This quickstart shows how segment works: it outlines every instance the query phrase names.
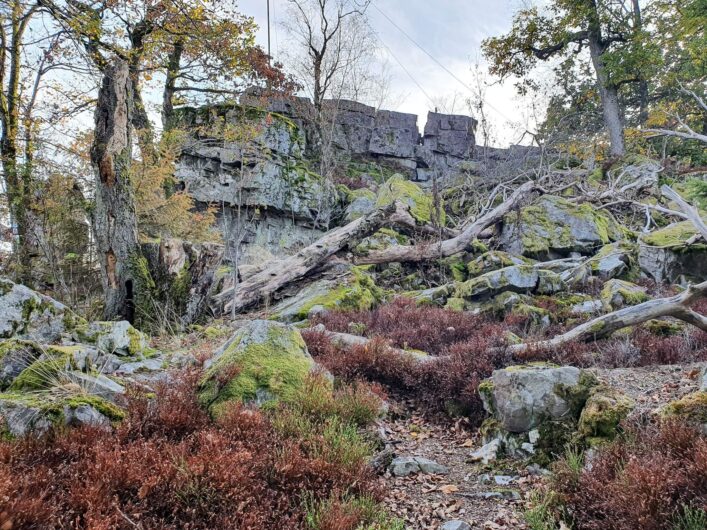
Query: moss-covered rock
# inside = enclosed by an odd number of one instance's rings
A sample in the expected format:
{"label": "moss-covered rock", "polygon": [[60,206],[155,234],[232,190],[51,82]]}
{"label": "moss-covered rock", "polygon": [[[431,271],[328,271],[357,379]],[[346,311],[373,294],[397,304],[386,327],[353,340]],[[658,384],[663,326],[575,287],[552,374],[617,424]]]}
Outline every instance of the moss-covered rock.
{"label": "moss-covered rock", "polygon": [[154,350],[149,347],[148,339],[146,335],[133,327],[128,321],[119,321],[117,322],[92,322],[80,330],[79,337],[82,341],[95,344],[100,350],[118,355],[134,356],[139,355],[149,356],[154,354]]}
{"label": "moss-covered rock", "polygon": [[661,416],[669,418],[678,418],[700,427],[707,434],[707,391],[700,390],[687,395],[680,399],[672,402],[665,406],[661,411]]}
{"label": "moss-covered rock", "polygon": [[637,248],[636,244],[628,241],[620,241],[605,246],[600,249],[591,260],[590,264],[593,274],[605,280],[619,277],[632,271],[634,265],[637,261]]}
{"label": "moss-covered rock", "polygon": [[10,385],[10,389],[14,391],[30,391],[46,390],[61,383],[62,374],[75,369],[75,360],[71,353],[49,349],[37,360],[28,365],[14,380]]}
{"label": "moss-covered rock", "polygon": [[124,411],[116,405],[99,397],[82,393],[73,393],[68,391],[61,393],[54,392],[10,393],[0,394],[0,414],[5,420],[5,427],[9,435],[18,437],[30,434],[41,435],[53,428],[64,425],[71,426],[92,425],[97,426],[110,427],[111,423],[122,420],[125,415]]}
{"label": "moss-covered rock", "polygon": [[548,259],[565,256],[572,252],[590,253],[602,246],[622,238],[623,232],[620,226],[609,213],[595,208],[589,203],[578,205],[560,197],[547,195],[542,197],[534,204],[521,209],[519,213],[510,213],[505,217],[501,240],[504,249],[513,254],[542,259]]}
{"label": "moss-covered rock", "polygon": [[372,251],[382,250],[397,245],[404,245],[409,243],[409,239],[405,236],[389,228],[382,228],[375,233],[368,237],[363,239],[354,249],[354,253],[358,255],[366,255]]}
{"label": "moss-covered rock", "polygon": [[43,354],[43,350],[40,345],[35,342],[15,339],[0,341],[0,390],[5,390],[12,382],[15,378],[21,374],[23,370]]}
{"label": "moss-covered rock", "polygon": [[295,327],[265,320],[256,320],[237,331],[215,355],[208,367],[200,383],[198,394],[199,402],[215,416],[224,412],[231,402],[254,402],[260,404],[275,400],[287,401],[302,384],[315,365],[299,332]]}
{"label": "moss-covered rock", "polygon": [[698,234],[693,224],[688,221],[676,223],[664,228],[641,236],[639,240],[638,261],[641,270],[646,274],[658,282],[674,282],[682,276],[700,281],[707,275],[707,244],[693,241]]}
{"label": "moss-covered rock", "polygon": [[594,387],[581,412],[578,425],[578,433],[581,437],[594,439],[601,438],[610,440],[614,438],[620,423],[630,413],[634,406],[633,400],[618,390],[604,385],[599,385]]}
{"label": "moss-covered rock", "polygon": [[51,298],[40,294],[22,285],[13,282],[7,279],[0,278],[0,339],[7,339],[12,338],[30,340],[46,343],[56,342],[64,332],[70,331],[73,326],[82,320],[62,304]]}
{"label": "moss-covered rock", "polygon": [[383,301],[387,294],[384,290],[376,285],[371,275],[363,267],[352,267],[350,275],[339,278],[335,281],[323,280],[316,282],[302,289],[297,295],[286,300],[273,309],[273,319],[285,322],[297,322],[307,319],[311,310],[316,307],[325,310],[341,309],[346,310],[366,310],[371,309]]}
{"label": "moss-covered rock", "polygon": [[644,302],[650,299],[643,288],[639,286],[629,282],[617,279],[613,279],[606,282],[601,292],[600,297],[605,309],[609,311],[618,309],[622,307],[636,305]]}
{"label": "moss-covered rock", "polygon": [[559,275],[553,272],[541,269],[528,265],[513,266],[489,272],[466,281],[455,284],[454,297],[461,298],[474,302],[486,300],[499,294],[505,292],[549,294],[564,289],[564,285]]}
{"label": "moss-covered rock", "polygon": [[532,264],[532,260],[525,258],[514,256],[505,252],[499,251],[490,251],[482,254],[467,264],[467,270],[469,277],[475,277],[489,272],[516,265],[527,265]]}
{"label": "moss-covered rock", "polygon": [[[406,179],[401,174],[396,174],[383,184],[379,188],[376,200],[376,206],[379,207],[389,205],[397,200],[408,206],[411,214],[419,223],[430,223],[436,216],[434,202],[431,195],[423,190],[416,184]],[[443,205],[440,203],[439,208],[440,215],[439,224],[444,226],[445,222],[445,215]]]}

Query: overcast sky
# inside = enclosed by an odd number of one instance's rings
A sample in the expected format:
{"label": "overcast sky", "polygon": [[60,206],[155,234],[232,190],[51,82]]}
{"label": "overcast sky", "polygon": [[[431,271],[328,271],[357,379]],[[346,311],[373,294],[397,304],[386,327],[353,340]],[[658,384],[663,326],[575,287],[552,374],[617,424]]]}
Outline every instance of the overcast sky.
{"label": "overcast sky", "polygon": [[[419,115],[418,126],[423,127],[427,111],[439,106],[441,98],[446,100],[446,110],[462,114],[469,113],[465,100],[470,92],[429,57],[380,13],[383,12],[430,54],[465,83],[472,84],[471,65],[480,59],[480,45],[484,38],[502,34],[510,28],[513,12],[521,6],[521,0],[373,0],[376,7],[369,8],[368,16],[383,45],[383,53],[388,56],[393,90],[397,96],[392,109]],[[520,103],[511,82],[487,87],[486,100],[491,107],[487,112],[497,129],[498,143],[503,145],[518,140],[518,131],[527,124],[529,112],[527,102]],[[287,0],[271,0],[272,51],[276,61],[281,48],[287,45],[287,36],[279,23],[286,14]],[[265,48],[267,43],[266,0],[240,0],[238,5],[243,13],[254,17],[260,28],[257,41]],[[415,78],[414,82],[397,63],[396,57]],[[386,46],[394,57],[390,57]]]}

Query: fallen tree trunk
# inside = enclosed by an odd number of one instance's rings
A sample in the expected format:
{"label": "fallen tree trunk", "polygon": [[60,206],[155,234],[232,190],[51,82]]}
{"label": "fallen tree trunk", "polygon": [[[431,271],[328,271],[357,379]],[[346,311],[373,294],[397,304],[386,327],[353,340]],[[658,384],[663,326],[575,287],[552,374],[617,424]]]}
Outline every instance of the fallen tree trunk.
{"label": "fallen tree trunk", "polygon": [[[316,332],[324,334],[331,341],[345,347],[364,346],[370,343],[372,339],[357,335],[347,333],[328,331],[323,324],[319,324],[309,329]],[[406,350],[391,346],[387,346],[389,351],[398,355],[409,357],[419,362],[428,362],[437,360],[443,357],[435,357],[427,355],[425,352]]]}
{"label": "fallen tree trunk", "polygon": [[368,255],[356,258],[354,263],[363,265],[396,262],[417,262],[446,257],[463,251],[488,227],[498,222],[524,199],[534,191],[540,190],[534,182],[527,182],[516,189],[508,199],[466,227],[461,233],[454,237],[437,243],[420,244],[409,246],[395,246],[377,251],[372,251]]}
{"label": "fallen tree trunk", "polygon": [[213,297],[215,301],[225,305],[225,310],[238,312],[270,296],[283,287],[305,276],[333,255],[345,248],[352,241],[357,241],[374,233],[392,218],[395,213],[405,207],[399,203],[395,202],[328,233],[317,241],[292,256],[277,262],[241,282],[235,289],[230,288]]}
{"label": "fallen tree trunk", "polygon": [[567,332],[548,340],[531,343],[516,344],[508,347],[508,351],[512,353],[519,353],[532,348],[545,349],[554,349],[566,343],[574,341],[584,342],[604,338],[621,329],[637,325],[650,320],[667,316],[675,318],[696,326],[707,332],[707,317],[692,310],[689,306],[701,298],[707,296],[707,280],[699,284],[690,286],[682,293],[671,297],[652,300],[603,315],[578,326]]}

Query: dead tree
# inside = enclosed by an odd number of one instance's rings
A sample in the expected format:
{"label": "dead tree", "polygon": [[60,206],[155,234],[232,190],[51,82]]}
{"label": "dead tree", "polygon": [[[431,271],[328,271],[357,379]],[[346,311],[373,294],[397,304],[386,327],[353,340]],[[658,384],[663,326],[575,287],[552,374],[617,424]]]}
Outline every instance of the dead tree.
{"label": "dead tree", "polygon": [[535,182],[527,182],[517,188],[509,198],[469,225],[460,233],[454,237],[437,243],[423,244],[408,246],[394,246],[378,251],[371,252],[366,256],[356,259],[356,264],[377,264],[395,262],[417,262],[447,257],[466,250],[473,241],[488,227],[494,225],[498,222],[533,192],[540,189]]}
{"label": "dead tree", "polygon": [[[384,226],[404,225],[409,227],[412,223],[410,214],[404,205],[397,202],[384,208],[376,210],[366,216],[351,222],[326,234],[316,242],[287,259],[279,261],[247,278],[235,289],[225,290],[215,297],[216,303],[225,304],[225,310],[238,312],[268,297],[283,287],[308,275],[335,254],[348,247],[352,243],[368,236]],[[409,261],[420,261],[445,257],[465,250],[486,228],[495,224],[539,187],[535,183],[529,182],[522,185],[505,201],[466,227],[462,232],[451,238],[438,243],[393,247],[380,252],[374,252],[365,257],[358,258],[353,262],[364,264]]]}
{"label": "dead tree", "polygon": [[137,224],[133,192],[130,180],[132,149],[131,124],[133,105],[133,90],[127,62],[117,59],[113,64],[106,68],[99,93],[95,116],[95,132],[91,155],[96,177],[95,206],[93,222],[105,300],[104,317],[109,320],[121,318],[134,321],[136,291],[142,283],[139,276],[142,260],[138,238]]}

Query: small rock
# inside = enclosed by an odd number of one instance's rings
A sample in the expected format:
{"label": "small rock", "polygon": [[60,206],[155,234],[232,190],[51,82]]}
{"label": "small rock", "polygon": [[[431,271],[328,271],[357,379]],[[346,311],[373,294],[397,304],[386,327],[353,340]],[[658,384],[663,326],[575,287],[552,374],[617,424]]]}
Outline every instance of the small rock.
{"label": "small rock", "polygon": [[443,523],[439,530],[471,530],[471,526],[467,523],[461,520],[453,520]]}
{"label": "small rock", "polygon": [[501,446],[501,441],[498,439],[494,439],[477,450],[473,452],[470,456],[472,461],[476,462],[480,461],[485,465],[492,461],[496,460],[498,452]]}
{"label": "small rock", "polygon": [[67,378],[84,389],[90,394],[95,395],[108,400],[113,401],[119,396],[125,394],[125,388],[111,379],[102,374],[96,375],[92,375],[81,372],[71,371],[66,374]]}
{"label": "small rock", "polygon": [[89,425],[110,428],[111,424],[110,420],[93,407],[89,405],[80,405],[74,408],[68,406],[64,407],[64,412],[65,424],[68,426],[84,426]]}
{"label": "small rock", "polygon": [[396,457],[391,463],[389,468],[392,474],[397,477],[403,477],[415,473],[421,472],[427,474],[446,474],[450,471],[446,467],[426,458],[418,457]]}
{"label": "small rock", "polygon": [[535,463],[526,467],[527,472],[532,476],[547,476],[551,474],[550,471],[542,467],[539,464]]}

